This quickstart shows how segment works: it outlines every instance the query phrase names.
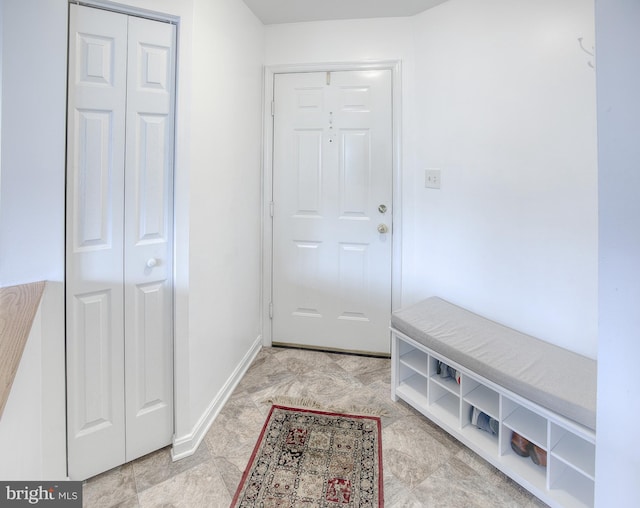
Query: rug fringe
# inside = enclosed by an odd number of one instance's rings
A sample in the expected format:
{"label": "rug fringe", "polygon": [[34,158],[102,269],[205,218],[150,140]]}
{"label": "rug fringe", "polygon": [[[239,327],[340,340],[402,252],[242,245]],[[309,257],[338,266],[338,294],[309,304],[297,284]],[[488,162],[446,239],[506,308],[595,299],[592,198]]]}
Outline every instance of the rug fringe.
{"label": "rug fringe", "polygon": [[391,414],[385,409],[380,407],[366,406],[359,406],[353,405],[346,407],[342,407],[327,405],[321,403],[314,399],[307,397],[273,396],[264,401],[273,405],[281,405],[291,407],[324,411],[337,413],[361,415],[382,417]]}

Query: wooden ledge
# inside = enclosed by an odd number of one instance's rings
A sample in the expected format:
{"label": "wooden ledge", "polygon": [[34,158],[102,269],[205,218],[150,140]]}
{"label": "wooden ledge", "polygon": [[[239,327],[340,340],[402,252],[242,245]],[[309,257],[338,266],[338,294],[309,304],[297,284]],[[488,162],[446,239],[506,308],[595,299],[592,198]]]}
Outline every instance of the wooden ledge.
{"label": "wooden ledge", "polygon": [[32,283],[0,288],[0,417],[1,417],[11,389],[33,322],[37,312],[46,283],[43,281]]}

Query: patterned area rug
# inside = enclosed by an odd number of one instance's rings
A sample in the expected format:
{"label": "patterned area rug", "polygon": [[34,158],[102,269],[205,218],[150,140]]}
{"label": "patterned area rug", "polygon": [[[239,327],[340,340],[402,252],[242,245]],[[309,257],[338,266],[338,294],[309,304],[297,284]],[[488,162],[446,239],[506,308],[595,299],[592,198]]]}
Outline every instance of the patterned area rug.
{"label": "patterned area rug", "polygon": [[340,414],[306,409],[300,409],[274,405],[271,410],[230,507],[333,507],[362,507],[379,508],[383,506],[383,488],[381,426],[379,417]]}

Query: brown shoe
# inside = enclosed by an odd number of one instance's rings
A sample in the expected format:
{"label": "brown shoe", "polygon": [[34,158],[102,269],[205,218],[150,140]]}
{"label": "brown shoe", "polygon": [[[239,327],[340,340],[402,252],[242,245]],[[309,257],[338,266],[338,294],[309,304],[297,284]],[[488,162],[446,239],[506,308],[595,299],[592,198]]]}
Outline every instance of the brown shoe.
{"label": "brown shoe", "polygon": [[530,451],[530,456],[533,462],[537,465],[541,466],[546,467],[547,463],[547,452],[543,449],[533,444]]}
{"label": "brown shoe", "polygon": [[522,457],[528,457],[531,451],[532,445],[529,441],[520,435],[513,431],[511,439],[511,447],[516,454]]}

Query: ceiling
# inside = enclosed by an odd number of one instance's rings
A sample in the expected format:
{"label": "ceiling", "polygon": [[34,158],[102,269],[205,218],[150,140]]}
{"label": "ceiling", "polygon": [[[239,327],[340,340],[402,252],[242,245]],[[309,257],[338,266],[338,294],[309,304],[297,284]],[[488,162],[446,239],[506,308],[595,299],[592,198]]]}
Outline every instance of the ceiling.
{"label": "ceiling", "polygon": [[242,0],[265,25],[273,24],[325,20],[412,16],[444,2],[445,0]]}

